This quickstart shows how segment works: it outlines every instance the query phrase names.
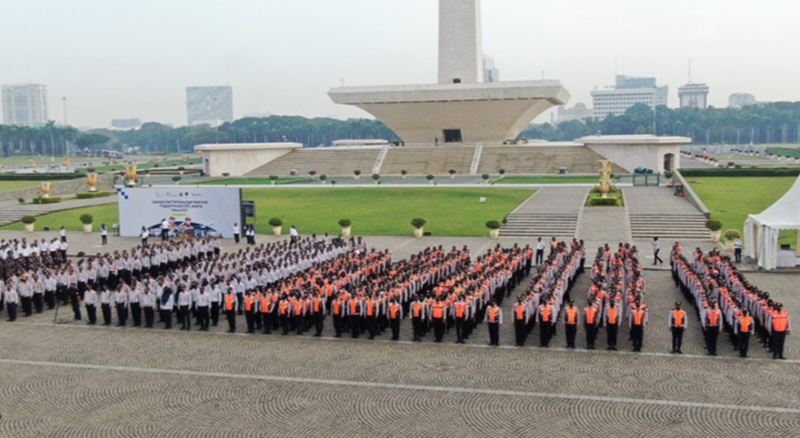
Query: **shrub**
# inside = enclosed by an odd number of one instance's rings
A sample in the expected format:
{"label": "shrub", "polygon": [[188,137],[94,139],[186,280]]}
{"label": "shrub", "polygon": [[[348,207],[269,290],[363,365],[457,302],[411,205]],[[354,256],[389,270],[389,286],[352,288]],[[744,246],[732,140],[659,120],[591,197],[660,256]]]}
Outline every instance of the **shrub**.
{"label": "shrub", "polygon": [[271,181],[277,181],[279,178],[279,176],[275,175],[270,175],[269,178]]}
{"label": "shrub", "polygon": [[40,196],[41,197],[37,197],[33,198],[32,202],[35,204],[50,204],[62,202],[60,197],[54,197],[44,198]]}
{"label": "shrub", "polygon": [[488,174],[482,174],[481,177],[484,181],[489,179],[490,177],[490,175]]}
{"label": "shrub", "polygon": [[357,169],[353,171],[354,175],[359,176],[361,175],[361,171]]}
{"label": "shrub", "polygon": [[226,172],[222,173],[222,176],[227,178],[228,176],[229,178],[230,174],[229,172]]}
{"label": "shrub", "polygon": [[724,236],[726,241],[732,241],[742,237],[741,236],[740,231],[736,229],[731,229],[724,231],[723,236]]}
{"label": "shrub", "polygon": [[664,173],[664,177],[668,179],[669,179],[673,178],[674,174],[672,173],[674,172],[668,171]]}
{"label": "shrub", "polygon": [[79,220],[80,220],[82,224],[86,225],[94,223],[93,222],[93,215],[86,213],[81,215],[80,214]]}
{"label": "shrub", "polygon": [[19,198],[18,199],[19,204],[23,204],[25,203],[25,199],[21,197]]}
{"label": "shrub", "polygon": [[425,219],[421,218],[416,218],[412,219],[411,224],[414,228],[422,228],[427,222]]}
{"label": "shrub", "polygon": [[181,166],[177,168],[177,170],[182,171],[186,170],[185,169],[185,167]]}
{"label": "shrub", "polygon": [[291,169],[289,173],[290,176],[296,176],[298,172],[296,169]]}
{"label": "shrub", "polygon": [[317,173],[316,170],[311,170],[307,173],[311,176],[317,175],[315,174]]}
{"label": "shrub", "polygon": [[268,222],[270,226],[274,227],[278,227],[283,225],[283,223],[281,219],[279,218],[270,218]]}
{"label": "shrub", "polygon": [[501,228],[501,224],[497,221],[495,220],[491,220],[486,222],[486,227],[490,229],[499,229]]}
{"label": "shrub", "polygon": [[36,217],[28,215],[24,216],[19,220],[24,224],[32,224],[36,222]]}
{"label": "shrub", "polygon": [[343,228],[352,226],[351,225],[351,221],[348,219],[341,219],[338,221],[338,225]]}
{"label": "shrub", "polygon": [[116,194],[116,192],[98,191],[100,192],[84,192],[76,193],[76,198],[79,199],[86,199],[102,197],[110,196]]}
{"label": "shrub", "polygon": [[376,181],[380,180],[380,178],[381,178],[379,174],[376,173],[372,175],[372,179]]}
{"label": "shrub", "polygon": [[455,169],[451,169],[448,171],[450,175],[454,175],[458,172]]}
{"label": "shrub", "polygon": [[712,231],[717,231],[721,230],[723,224],[720,220],[712,218],[711,218],[706,221],[706,228],[707,228]]}
{"label": "shrub", "polygon": [[330,182],[332,186],[335,186],[337,182],[336,180],[331,180],[331,182]]}
{"label": "shrub", "polygon": [[403,171],[402,169],[400,173],[402,173],[400,174],[404,176],[408,174],[408,171],[404,169]]}
{"label": "shrub", "polygon": [[181,177],[179,176],[175,176],[171,178],[171,180],[177,183],[177,182],[181,180]]}
{"label": "shrub", "polygon": [[592,198],[588,201],[589,206],[618,206],[620,201],[616,198]]}
{"label": "shrub", "polygon": [[685,177],[738,177],[742,176],[765,177],[797,177],[800,173],[800,168],[796,167],[789,168],[785,167],[761,167],[752,166],[748,168],[742,168],[737,165],[732,169],[682,169],[681,174]]}
{"label": "shrub", "polygon": [[500,175],[504,175],[506,172],[506,170],[502,168],[501,169],[500,168],[498,172]]}
{"label": "shrub", "polygon": [[327,176],[324,174],[323,174],[319,176],[320,181],[325,181],[327,180]]}
{"label": "shrub", "polygon": [[426,176],[426,179],[429,181],[431,181],[435,179],[435,176],[431,174],[430,174]]}

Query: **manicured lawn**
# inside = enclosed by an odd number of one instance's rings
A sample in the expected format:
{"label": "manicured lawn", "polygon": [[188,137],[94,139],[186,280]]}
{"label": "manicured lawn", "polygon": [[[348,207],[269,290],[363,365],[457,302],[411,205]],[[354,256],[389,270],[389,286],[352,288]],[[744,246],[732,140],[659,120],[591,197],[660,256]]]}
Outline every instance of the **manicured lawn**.
{"label": "manicured lawn", "polygon": [[[436,236],[489,236],[484,224],[490,220],[500,221],[518,205],[533,194],[536,190],[486,188],[470,189],[438,187],[426,188],[379,188],[264,189],[244,189],[243,199],[256,201],[257,218],[256,231],[260,233],[270,233],[269,218],[278,217],[283,220],[285,234],[291,225],[295,225],[301,234],[322,233],[340,234],[341,230],[337,223],[339,219],[346,218],[352,220],[352,231],[354,235],[413,235],[413,228],[410,224],[411,218],[422,217],[428,221],[425,230]],[[70,231],[81,231],[82,227],[78,219],[80,215],[86,212],[94,215],[96,228],[104,221],[111,229],[111,224],[118,222],[117,203],[56,213],[39,217],[36,223],[36,230],[46,226],[57,229],[64,224]],[[23,230],[22,223],[14,223],[0,229]],[[479,197],[486,197],[486,204],[479,204]]]}
{"label": "manicured lawn", "polygon": [[[99,230],[101,224],[105,222],[110,232],[113,224],[118,222],[118,205],[115,203],[98,206],[74,209],[38,216],[35,225],[35,230],[43,230],[44,227],[50,227],[51,230],[59,230],[61,226],[65,226],[68,231],[78,232],[82,232],[83,228],[79,218],[83,213],[88,213],[94,215],[94,229]],[[0,230],[24,230],[23,223],[17,222],[0,227]]]}
{"label": "manicured lawn", "polygon": [[[737,229],[741,232],[748,214],[758,214],[771,205],[787,192],[797,178],[791,177],[688,177],[688,181],[712,213],[712,217],[721,220],[723,224],[723,231],[729,229]],[[795,246],[796,231],[783,230],[780,235],[780,243]]]}
{"label": "manicured lawn", "polygon": [[593,176],[534,176],[530,177],[518,176],[513,176],[494,180],[494,184],[584,184],[588,183],[590,184],[598,182],[599,177]]}
{"label": "manicured lawn", "polygon": [[41,181],[0,181],[0,192],[15,190],[23,188],[32,187],[37,187],[41,185]]}
{"label": "manicured lawn", "polygon": [[[199,182],[187,182],[188,185],[268,185],[273,185],[273,181],[268,178],[241,178],[232,177],[228,178],[216,178],[208,180],[204,180]],[[313,179],[309,177],[285,177],[275,180],[275,185],[280,185],[313,182]]]}

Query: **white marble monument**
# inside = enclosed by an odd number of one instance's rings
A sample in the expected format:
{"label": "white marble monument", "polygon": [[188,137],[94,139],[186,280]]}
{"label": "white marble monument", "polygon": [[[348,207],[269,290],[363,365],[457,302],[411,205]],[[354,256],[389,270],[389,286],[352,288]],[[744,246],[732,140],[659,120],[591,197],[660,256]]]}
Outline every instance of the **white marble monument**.
{"label": "white marble monument", "polygon": [[498,143],[516,138],[534,118],[552,106],[565,105],[571,96],[557,80],[483,83],[480,0],[440,0],[439,16],[439,84],[368,87],[344,87],[331,89],[328,94],[335,103],[357,106],[381,120],[407,144],[462,143]]}

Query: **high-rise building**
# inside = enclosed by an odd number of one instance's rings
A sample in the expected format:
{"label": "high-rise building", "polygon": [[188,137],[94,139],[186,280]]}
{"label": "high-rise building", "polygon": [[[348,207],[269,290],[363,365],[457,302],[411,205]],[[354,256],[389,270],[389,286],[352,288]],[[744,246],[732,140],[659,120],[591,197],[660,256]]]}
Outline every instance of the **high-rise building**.
{"label": "high-rise building", "polygon": [[587,108],[584,103],[578,102],[571,109],[564,106],[559,106],[555,115],[554,123],[558,124],[563,122],[577,120],[583,120],[588,118],[592,118],[594,114],[592,108]]}
{"label": "high-rise building", "polygon": [[729,102],[728,106],[732,108],[741,108],[748,105],[753,105],[758,103],[753,95],[749,93],[734,93],[729,96]]}
{"label": "high-rise building", "polygon": [[2,85],[2,93],[3,119],[5,124],[11,125],[40,126],[45,124],[48,119],[47,92],[46,85],[38,84],[24,84],[20,85]]}
{"label": "high-rise building", "polygon": [[668,86],[658,87],[655,78],[647,77],[637,77],[617,75],[614,87],[604,90],[596,90],[591,92],[593,100],[593,113],[595,118],[602,119],[610,114],[617,115],[624,114],[627,109],[636,104],[640,103],[650,107],[667,106],[668,102]]}
{"label": "high-rise building", "polygon": [[499,73],[499,69],[496,69],[494,59],[487,55],[484,55],[483,59],[484,81],[485,83],[500,82]]}
{"label": "high-rise building", "polygon": [[708,104],[708,98],[709,87],[705,84],[696,84],[690,83],[678,88],[679,103],[680,101],[679,107],[684,108],[689,107],[703,109],[707,108]]}
{"label": "high-rise building", "polygon": [[137,128],[141,126],[141,122],[139,118],[130,118],[126,119],[112,119],[111,123],[111,127],[115,129],[133,129]]}
{"label": "high-rise building", "polygon": [[233,110],[232,87],[228,86],[204,86],[200,87],[186,87],[186,98],[188,121],[189,126],[205,124],[215,127],[223,123],[233,121]]}

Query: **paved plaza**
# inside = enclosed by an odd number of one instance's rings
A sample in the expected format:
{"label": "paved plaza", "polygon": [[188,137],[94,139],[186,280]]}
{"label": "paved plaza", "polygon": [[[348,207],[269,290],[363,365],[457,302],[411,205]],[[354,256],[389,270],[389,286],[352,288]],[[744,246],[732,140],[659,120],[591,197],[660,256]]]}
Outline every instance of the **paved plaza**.
{"label": "paved plaza", "polygon": [[[70,308],[19,319],[16,323],[0,322],[0,435],[17,437],[108,436],[154,437],[167,436],[574,436],[591,434],[595,436],[793,436],[800,428],[800,345],[795,334],[787,339],[787,361],[775,361],[753,340],[750,359],[738,359],[725,339],[720,338],[720,357],[705,357],[698,319],[691,315],[682,355],[671,355],[667,313],[680,294],[673,286],[668,269],[645,270],[650,318],[642,354],[632,353],[622,333],[619,352],[584,349],[583,331],[579,329],[577,350],[566,350],[562,328],[549,349],[538,348],[538,328],[522,348],[514,347],[511,323],[501,328],[501,347],[489,347],[487,329],[481,325],[464,346],[456,344],[453,330],[437,345],[429,334],[422,343],[412,343],[410,322],[403,321],[400,342],[389,341],[387,332],[375,340],[335,338],[329,318],[322,337],[244,334],[244,318],[238,319],[239,334],[227,334],[224,320],[209,332],[109,327],[72,323]],[[499,243],[486,238],[443,238],[367,237],[368,246],[390,249],[396,261],[431,245],[468,245],[474,255]],[[746,277],[785,303],[796,320],[800,306],[795,290],[798,274],[748,272]],[[71,235],[71,249],[98,252],[98,235]],[[588,277],[580,277],[571,294],[581,307],[589,285]],[[112,238],[108,250],[133,246],[138,239]],[[509,322],[511,299],[503,304]],[[605,334],[601,332],[598,345],[605,346]],[[643,250],[644,263],[649,266],[649,253]],[[259,241],[272,241],[275,237],[259,236]]]}

